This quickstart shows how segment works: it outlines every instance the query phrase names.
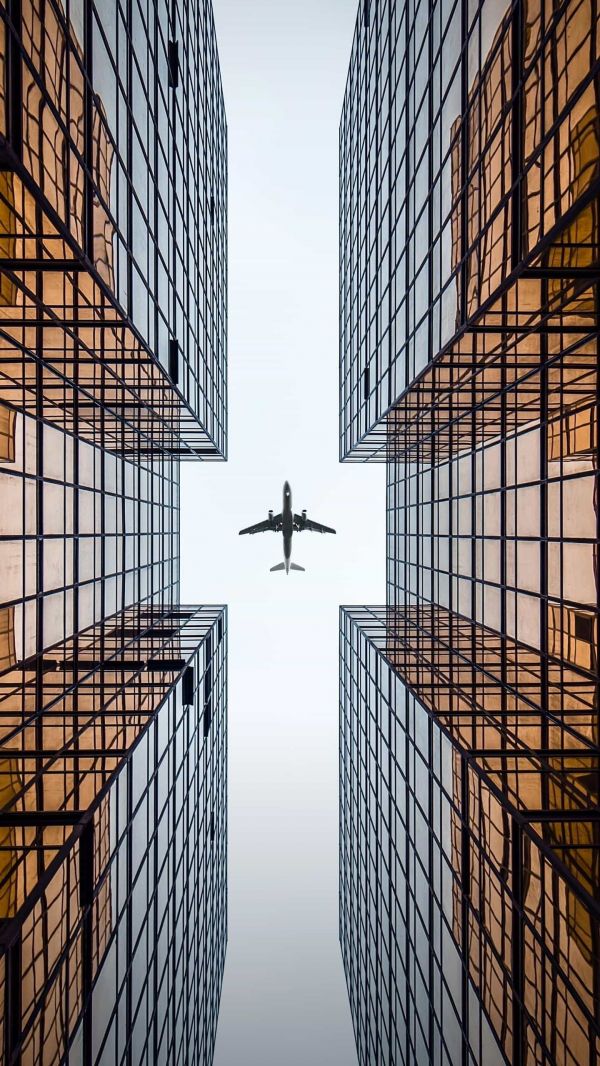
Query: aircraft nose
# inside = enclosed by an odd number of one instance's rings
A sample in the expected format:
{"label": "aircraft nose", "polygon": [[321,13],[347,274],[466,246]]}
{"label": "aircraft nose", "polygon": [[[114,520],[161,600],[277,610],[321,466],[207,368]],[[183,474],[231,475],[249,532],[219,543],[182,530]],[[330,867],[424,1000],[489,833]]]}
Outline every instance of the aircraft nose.
{"label": "aircraft nose", "polygon": [[287,494],[289,494],[290,490],[290,485],[288,481],[287,480],[284,484],[284,492]]}

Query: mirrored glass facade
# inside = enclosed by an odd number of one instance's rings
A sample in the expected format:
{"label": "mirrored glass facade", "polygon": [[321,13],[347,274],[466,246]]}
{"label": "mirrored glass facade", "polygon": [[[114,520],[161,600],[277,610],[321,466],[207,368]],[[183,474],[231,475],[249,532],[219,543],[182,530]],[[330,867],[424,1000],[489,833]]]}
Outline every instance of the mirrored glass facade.
{"label": "mirrored glass facade", "polygon": [[226,614],[219,608],[163,608],[135,606],[48,649],[41,660],[20,661],[0,675],[2,758],[0,762],[0,994],[3,1005],[0,1058],[3,1063],[211,1063],[214,1044],[226,943]]}
{"label": "mirrored glass facade", "polygon": [[340,934],[360,1063],[592,1064],[600,1059],[600,922],[598,578],[598,225],[600,197],[599,24],[596,9],[585,3],[400,4],[377,1],[360,5],[340,133],[341,213],[341,457],[387,463],[387,593],[385,606],[344,609],[341,618],[340,819]]}
{"label": "mirrored glass facade", "polygon": [[598,753],[595,720],[586,710],[594,688],[574,670],[565,677],[565,705],[540,714],[540,656],[531,647],[502,641],[497,633],[439,608],[404,610],[365,607],[343,610],[341,618],[340,827],[340,937],[360,1062],[413,1063],[593,1063],[599,1039],[599,826],[597,802]]}
{"label": "mirrored glass facade", "polygon": [[108,0],[7,0],[0,8],[0,261],[3,277],[0,295],[0,397],[27,407],[35,403],[37,363],[43,362],[46,418],[86,435],[91,403],[103,405],[107,435],[122,447],[134,447],[132,421],[143,435],[136,448],[165,446],[187,458],[226,457],[226,375],[227,133],[211,4],[200,0],[184,3]]}
{"label": "mirrored glass facade", "polygon": [[211,1065],[227,941],[227,614],[224,606],[181,606],[179,581],[179,469],[181,460],[226,457],[226,130],[211,3],[175,3],[9,0],[0,4],[0,1058],[1,1066]]}
{"label": "mirrored glass facade", "polygon": [[528,366],[560,352],[576,357],[596,327],[594,278],[597,264],[598,102],[598,27],[595,6],[586,2],[549,5],[540,0],[477,3],[362,0],[356,26],[340,128],[340,452],[342,459],[386,458],[388,414],[416,381],[437,390],[478,381],[489,388],[504,371],[506,386]]}

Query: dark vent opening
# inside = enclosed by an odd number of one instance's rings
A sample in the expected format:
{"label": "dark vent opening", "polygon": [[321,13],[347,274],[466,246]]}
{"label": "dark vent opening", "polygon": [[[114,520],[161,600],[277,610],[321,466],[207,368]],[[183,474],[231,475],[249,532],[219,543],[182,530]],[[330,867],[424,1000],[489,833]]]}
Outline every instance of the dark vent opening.
{"label": "dark vent opening", "polygon": [[21,0],[10,0],[5,6],[8,10],[8,16],[13,28],[8,25],[5,29],[4,49],[5,69],[4,88],[7,96],[5,103],[6,143],[0,144],[0,161],[3,169],[12,170],[16,160],[21,160],[23,152],[23,89],[22,58],[19,44],[23,29],[23,21]]}
{"label": "dark vent opening", "polygon": [[594,642],[594,616],[577,612],[575,615],[575,638],[591,644]]}
{"label": "dark vent opening", "polygon": [[206,640],[206,650],[207,664],[204,676],[204,690],[203,694],[204,698],[203,733],[203,737],[207,737],[210,729],[212,714],[212,640],[209,633]]}
{"label": "dark vent opening", "polygon": [[176,338],[171,338],[169,342],[169,375],[174,384],[179,384],[179,346]]}
{"label": "dark vent opening", "polygon": [[118,628],[106,634],[107,638],[113,638],[117,640],[144,639],[148,638],[171,639],[179,630],[172,627],[161,627],[145,628],[141,627],[139,628]]}
{"label": "dark vent opening", "polygon": [[92,904],[94,896],[94,823],[90,821],[86,824],[79,841],[80,887],[80,904],[83,908]]}
{"label": "dark vent opening", "polygon": [[188,666],[185,670],[183,676],[182,694],[183,704],[188,706],[192,704],[194,699],[194,670],[192,666]]}
{"label": "dark vent opening", "polygon": [[177,88],[179,83],[179,56],[178,41],[168,41],[168,83],[171,88]]}
{"label": "dark vent opening", "polygon": [[370,392],[370,372],[369,367],[366,367],[363,373],[363,379],[364,399],[368,400]]}

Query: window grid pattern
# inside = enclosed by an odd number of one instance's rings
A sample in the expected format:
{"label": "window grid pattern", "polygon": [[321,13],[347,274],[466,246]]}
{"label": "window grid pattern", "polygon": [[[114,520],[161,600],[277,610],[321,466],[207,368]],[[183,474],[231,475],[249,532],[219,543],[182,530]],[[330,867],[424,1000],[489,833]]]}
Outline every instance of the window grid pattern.
{"label": "window grid pattern", "polygon": [[21,0],[0,9],[0,563],[3,576],[0,605],[0,1064],[41,1063],[56,1066],[212,1063],[227,934],[226,866],[227,616],[222,607],[182,607],[179,603],[179,461],[226,457],[226,129],[212,11],[209,0],[188,3]]}
{"label": "window grid pattern", "polygon": [[[6,692],[21,690],[24,701],[34,681],[30,668],[3,674],[2,748],[11,754],[2,761],[0,830],[3,996],[8,1001],[0,1060],[61,1063],[190,1062],[208,1065],[212,1060],[226,942],[226,699],[226,612],[222,608],[131,609],[52,649],[44,665],[44,708],[24,720],[7,709]],[[10,999],[17,984],[21,995]]]}
{"label": "window grid pattern", "polygon": [[598,317],[600,154],[598,23],[594,7],[578,0],[563,2],[401,4],[389,1],[360,5],[340,130],[340,458],[387,462],[387,605],[379,608],[347,608],[341,616],[340,819],[340,935],[360,1062],[555,1064],[599,1061],[598,1007],[599,998],[598,669],[599,584],[598,573]]}
{"label": "window grid pattern", "polygon": [[[26,322],[41,318],[51,372],[73,390],[91,390],[110,410],[117,424],[129,422],[139,408],[152,445],[210,459],[226,456],[226,181],[227,133],[212,10],[206,0],[170,5],[163,0],[151,3],[67,4],[29,0],[3,16],[2,148],[4,175],[0,190],[3,345],[7,362],[25,355],[24,376],[39,356]],[[131,397],[127,411],[117,384],[122,378]],[[78,362],[88,364],[80,382]],[[97,380],[102,369],[109,381]]]}
{"label": "window grid pattern", "polygon": [[[560,729],[562,741],[549,756],[539,717],[501,710],[493,678],[488,682],[479,654],[468,660],[476,641],[466,622],[455,641],[449,638],[450,616],[433,608],[428,629],[414,637],[422,615],[388,608],[349,608],[341,610],[340,801],[340,936],[360,1062],[574,1063],[594,1060],[600,1034],[596,1017],[600,907],[597,887],[599,847],[596,797],[589,784],[597,775],[597,752],[584,735]],[[480,647],[487,651],[494,635],[478,633]]]}
{"label": "window grid pattern", "polygon": [[599,128],[597,19],[591,5],[573,0],[552,7],[543,0],[520,0],[516,5],[407,2],[377,0],[367,21],[360,5],[340,127],[340,457],[347,460],[387,459],[387,415],[407,390],[435,364],[460,366],[465,354],[479,364],[491,349],[518,344],[520,329],[539,327],[568,291],[573,296],[598,267]]}
{"label": "window grid pattern", "polygon": [[402,433],[400,411],[397,424],[401,460],[388,462],[388,601],[392,604],[434,603],[493,628],[503,636],[538,648],[546,659],[559,657],[587,670],[597,679],[598,577],[598,537],[597,340],[570,359],[559,356],[500,391],[479,392],[477,384],[448,392],[418,418],[422,437]]}
{"label": "window grid pattern", "polygon": [[[179,527],[178,462],[171,457],[134,462],[67,434],[41,420],[13,413],[11,443],[0,458],[0,491],[3,504],[0,514],[0,557],[4,577],[0,605],[14,609],[13,634],[19,659],[24,660],[83,628],[136,602],[176,602],[179,577],[178,546]],[[96,432],[101,440],[102,419],[96,410]]]}

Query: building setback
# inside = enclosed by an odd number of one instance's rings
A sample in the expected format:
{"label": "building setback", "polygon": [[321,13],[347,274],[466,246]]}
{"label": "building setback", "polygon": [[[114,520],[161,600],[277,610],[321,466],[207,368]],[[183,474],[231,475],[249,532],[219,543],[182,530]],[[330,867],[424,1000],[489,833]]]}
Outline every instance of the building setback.
{"label": "building setback", "polygon": [[340,936],[360,1063],[573,1064],[600,1060],[600,921],[598,580],[598,225],[600,201],[600,72],[597,11],[590,2],[518,0],[513,4],[385,3],[360,4],[340,129],[340,458],[387,463],[387,604],[342,609],[340,624]]}
{"label": "building setback", "polygon": [[226,195],[227,133],[211,4],[206,0],[183,3],[57,0],[10,0],[0,10],[0,761],[0,1065],[88,1066],[180,1062],[208,1066],[212,1061],[227,937],[226,864],[227,608],[179,604],[179,465],[182,460],[226,458]]}

